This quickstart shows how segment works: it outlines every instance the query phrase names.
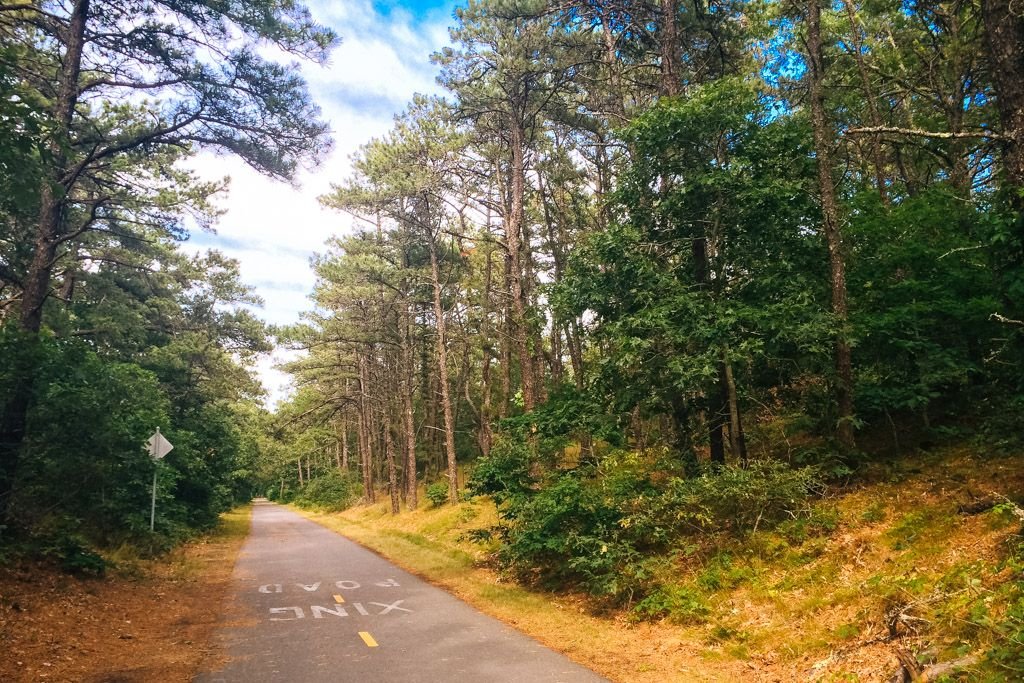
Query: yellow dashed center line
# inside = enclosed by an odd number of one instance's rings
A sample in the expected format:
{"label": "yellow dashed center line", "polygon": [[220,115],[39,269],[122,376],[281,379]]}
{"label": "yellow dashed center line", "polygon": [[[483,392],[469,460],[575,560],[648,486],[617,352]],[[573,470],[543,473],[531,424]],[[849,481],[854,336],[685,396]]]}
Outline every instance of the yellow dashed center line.
{"label": "yellow dashed center line", "polygon": [[333,597],[336,603],[339,604],[343,604],[345,601],[343,597],[339,594],[334,594]]}
{"label": "yellow dashed center line", "polygon": [[378,644],[371,634],[367,632],[359,632],[359,635],[368,647],[378,647]]}

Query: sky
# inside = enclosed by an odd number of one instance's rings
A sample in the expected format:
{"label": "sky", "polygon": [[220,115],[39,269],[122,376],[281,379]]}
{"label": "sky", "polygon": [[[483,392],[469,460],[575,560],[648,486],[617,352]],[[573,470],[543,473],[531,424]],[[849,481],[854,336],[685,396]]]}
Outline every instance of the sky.
{"label": "sky", "polygon": [[[256,314],[272,325],[288,325],[299,321],[301,312],[312,308],[308,297],[315,283],[310,260],[330,236],[344,234],[352,227],[349,216],[321,207],[316,199],[349,176],[351,155],[370,139],[384,135],[415,93],[438,93],[437,70],[428,57],[447,44],[455,0],[416,0],[408,3],[389,0],[313,0],[306,3],[318,22],[335,30],[342,39],[326,65],[301,64],[311,93],[333,131],[334,149],[318,168],[300,172],[294,186],[262,177],[233,157],[203,154],[192,165],[209,180],[230,176],[230,191],[217,202],[224,213],[214,227],[215,233],[194,231],[184,248],[195,251],[217,249],[240,262],[242,278],[266,303]],[[257,362],[257,371],[267,390],[270,407],[289,394],[288,376],[273,367],[296,353],[281,349]]]}

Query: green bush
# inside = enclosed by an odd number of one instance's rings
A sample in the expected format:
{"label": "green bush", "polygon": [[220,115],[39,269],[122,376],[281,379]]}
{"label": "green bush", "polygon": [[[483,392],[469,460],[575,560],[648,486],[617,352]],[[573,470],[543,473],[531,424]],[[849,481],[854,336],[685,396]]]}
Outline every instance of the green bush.
{"label": "green bush", "polygon": [[523,440],[514,438],[498,438],[489,455],[478,459],[468,480],[467,487],[470,492],[476,495],[490,495],[499,506],[510,498],[526,496],[532,491],[536,483],[532,475],[533,461],[530,451]]}
{"label": "green bush", "polygon": [[711,611],[700,594],[688,587],[680,586],[663,586],[654,591],[638,603],[633,610],[634,616],[645,619],[653,619],[666,618],[673,622],[682,624],[691,623],[702,623]]}
{"label": "green bush", "polygon": [[[695,609],[682,609],[683,597],[665,592],[659,581],[665,573],[652,558],[693,543],[695,538],[717,533],[745,534],[758,527],[767,528],[796,515],[803,520],[801,533],[824,531],[834,526],[836,516],[823,512],[811,516],[810,498],[822,488],[815,468],[793,468],[775,461],[754,462],[747,467],[710,467],[694,478],[665,477],[647,467],[639,454],[622,451],[610,453],[596,466],[549,474],[547,478],[528,487],[522,451],[506,450],[477,471],[475,482],[498,500],[502,523],[496,529],[503,542],[496,555],[502,569],[519,580],[553,587],[576,586],[596,595],[619,601],[664,593],[654,602],[646,602],[640,612],[652,616],[665,612],[654,603],[675,595],[681,613],[696,614]],[[718,581],[740,580],[733,570],[723,565]]]}
{"label": "green bush", "polygon": [[434,507],[439,507],[445,504],[448,500],[449,487],[447,481],[439,481],[427,486],[425,494],[427,498]]}
{"label": "green bush", "polygon": [[350,507],[359,497],[360,486],[347,474],[335,471],[330,472],[311,479],[295,498],[293,502],[304,507],[313,507],[331,511],[339,511]]}
{"label": "green bush", "polygon": [[751,462],[747,468],[731,466],[706,469],[695,478],[672,478],[660,497],[639,508],[632,519],[641,527],[671,537],[719,532],[742,533],[776,524],[807,508],[809,498],[823,490],[823,484],[815,468],[792,468],[779,461],[763,460]]}

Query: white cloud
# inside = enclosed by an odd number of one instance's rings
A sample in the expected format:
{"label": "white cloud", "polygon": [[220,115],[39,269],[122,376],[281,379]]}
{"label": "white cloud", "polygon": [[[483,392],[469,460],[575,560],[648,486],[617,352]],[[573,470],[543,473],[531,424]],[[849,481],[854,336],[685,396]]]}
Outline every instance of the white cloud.
{"label": "white cloud", "polygon": [[[404,9],[394,9],[384,16],[367,0],[344,2],[317,0],[308,3],[315,19],[339,32],[343,40],[326,65],[306,64],[301,66],[311,91],[332,129],[336,146],[317,169],[300,173],[294,187],[262,177],[236,158],[204,153],[191,163],[205,178],[231,177],[230,193],[219,202],[225,213],[215,226],[216,235],[196,234],[187,249],[215,248],[240,261],[243,281],[253,287],[266,303],[260,315],[274,325],[298,322],[301,311],[312,308],[308,298],[315,281],[308,261],[330,236],[350,231],[351,217],[321,207],[316,198],[329,191],[331,183],[341,183],[351,172],[350,158],[364,142],[387,133],[394,117],[417,92],[437,93],[436,69],[429,61],[430,54],[445,45],[452,6],[438,7],[419,20]],[[259,361],[256,368],[268,392],[273,406],[289,391],[287,376],[273,368],[274,364],[294,357],[294,351],[280,351]]]}

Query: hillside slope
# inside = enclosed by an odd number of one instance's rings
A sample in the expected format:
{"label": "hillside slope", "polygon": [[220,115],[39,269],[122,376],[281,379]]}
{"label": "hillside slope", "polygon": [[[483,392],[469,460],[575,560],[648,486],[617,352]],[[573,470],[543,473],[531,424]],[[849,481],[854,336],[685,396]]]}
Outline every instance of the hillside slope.
{"label": "hillside slope", "polygon": [[945,674],[950,680],[995,681],[1024,679],[1024,591],[1020,508],[1010,501],[1024,489],[1019,457],[999,456],[972,447],[959,447],[861,468],[857,482],[835,489],[789,523],[734,539],[710,539],[702,548],[684,548],[664,563],[668,586],[653,611],[648,600],[641,616],[634,605],[608,606],[569,591],[553,594],[509,584],[492,568],[490,548],[471,541],[472,530],[489,528],[498,521],[493,504],[483,497],[452,507],[430,508],[392,517],[384,505],[361,506],[339,514],[313,514],[313,518],[344,533],[411,570],[445,586],[468,601],[617,681],[819,680],[824,681],[885,681],[902,670],[923,671],[928,681]]}

